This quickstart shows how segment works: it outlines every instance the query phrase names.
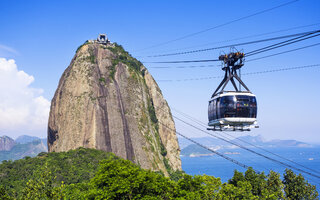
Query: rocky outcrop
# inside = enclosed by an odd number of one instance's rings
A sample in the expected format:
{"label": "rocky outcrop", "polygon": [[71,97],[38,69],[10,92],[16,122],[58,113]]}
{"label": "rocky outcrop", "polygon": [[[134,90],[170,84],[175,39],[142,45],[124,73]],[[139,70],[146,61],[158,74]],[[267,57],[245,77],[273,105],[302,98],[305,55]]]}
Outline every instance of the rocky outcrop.
{"label": "rocky outcrop", "polygon": [[115,153],[116,155],[134,162],[143,168],[157,171],[161,170],[166,174],[174,170],[181,170],[180,151],[175,132],[175,126],[168,105],[155,81],[148,71],[140,62],[133,58],[119,45],[103,45],[95,43],[86,43],[78,49],[76,54],[72,60],[70,66],[66,69],[61,78],[58,87],[52,100],[48,126],[48,151],[65,151],[80,147],[93,148]]}
{"label": "rocky outcrop", "polygon": [[[29,157],[33,157],[38,155],[39,153],[43,152],[47,152],[47,145],[42,141],[45,139],[41,139],[39,138],[29,142],[21,143],[16,142],[12,143],[13,139],[12,139],[8,137],[10,140],[10,148],[5,149],[7,150],[0,151],[0,162],[4,160],[14,160],[21,159],[27,156]],[[0,136],[0,140],[1,142],[1,138]]]}
{"label": "rocky outcrop", "polygon": [[0,151],[9,151],[14,147],[15,143],[15,141],[11,138],[7,136],[0,136]]}

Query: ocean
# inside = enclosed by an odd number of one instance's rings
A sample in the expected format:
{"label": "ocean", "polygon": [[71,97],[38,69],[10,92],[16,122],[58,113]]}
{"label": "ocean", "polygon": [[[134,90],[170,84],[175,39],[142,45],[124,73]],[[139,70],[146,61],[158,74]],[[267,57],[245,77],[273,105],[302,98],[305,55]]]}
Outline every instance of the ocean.
{"label": "ocean", "polygon": [[[247,170],[217,155],[212,156],[194,157],[181,157],[182,164],[182,168],[187,174],[194,175],[211,175],[215,177],[220,177],[222,182],[227,182],[233,176],[234,170],[244,172]],[[318,171],[319,173],[311,171],[302,167],[263,151],[252,147],[251,149],[272,158],[286,163],[300,169],[316,174],[320,177],[320,147],[314,148],[306,148],[288,147],[286,148],[264,148],[269,151],[288,159],[314,170]],[[252,167],[257,171],[261,172],[264,171],[267,175],[270,170],[280,173],[281,177],[282,177],[286,167],[257,155],[241,149],[236,148],[234,149],[227,149],[219,152],[248,166]],[[301,173],[309,183],[316,185],[317,189],[320,195],[320,179],[300,172],[294,169],[292,169],[296,174]]]}

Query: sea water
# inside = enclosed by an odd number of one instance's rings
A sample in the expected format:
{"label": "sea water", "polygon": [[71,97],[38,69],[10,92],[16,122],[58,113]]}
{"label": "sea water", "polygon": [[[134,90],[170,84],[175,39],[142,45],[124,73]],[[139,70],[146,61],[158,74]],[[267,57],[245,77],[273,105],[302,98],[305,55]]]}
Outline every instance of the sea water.
{"label": "sea water", "polygon": [[[215,177],[220,177],[222,182],[226,182],[233,177],[234,169],[245,173],[246,169],[239,166],[217,155],[212,156],[194,157],[181,157],[182,165],[183,170],[188,174],[193,175],[203,175],[201,174],[211,175]],[[306,148],[289,147],[285,148],[263,148],[282,157],[281,158],[256,148],[250,148],[250,149],[274,159],[287,163],[289,165],[302,170],[307,171],[320,176],[320,148]],[[301,172],[296,169],[276,163],[265,158],[241,149],[227,149],[219,152],[226,156],[246,165],[251,167],[258,172],[264,172],[268,174],[270,170],[280,173],[281,177],[282,178],[286,168],[291,168],[296,174],[301,173],[309,183],[316,185],[318,191],[320,194],[320,179]],[[299,164],[311,168],[308,169],[283,159],[284,158],[291,160]],[[315,170],[316,171],[311,171],[310,169]]]}

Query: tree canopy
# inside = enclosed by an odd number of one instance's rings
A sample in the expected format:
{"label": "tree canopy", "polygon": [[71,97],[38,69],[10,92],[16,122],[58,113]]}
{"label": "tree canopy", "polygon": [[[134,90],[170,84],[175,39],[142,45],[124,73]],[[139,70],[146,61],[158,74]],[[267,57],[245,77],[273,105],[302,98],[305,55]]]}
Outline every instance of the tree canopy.
{"label": "tree canopy", "polygon": [[216,199],[318,199],[318,194],[315,187],[306,181],[301,174],[297,175],[291,170],[286,170],[282,181],[278,173],[271,171],[268,174],[255,172],[251,167],[244,173],[235,170],[234,175],[227,183],[222,183],[220,179],[212,176],[204,175],[200,175],[192,176],[180,171],[171,174],[171,177],[166,177],[160,172],[154,172],[142,169],[137,165],[129,161],[118,157],[113,154],[97,150],[80,148],[80,149],[57,153],[41,153],[37,157],[33,158],[28,157],[17,161],[5,161],[0,166],[0,199],[182,199],[203,199],[207,200]]}

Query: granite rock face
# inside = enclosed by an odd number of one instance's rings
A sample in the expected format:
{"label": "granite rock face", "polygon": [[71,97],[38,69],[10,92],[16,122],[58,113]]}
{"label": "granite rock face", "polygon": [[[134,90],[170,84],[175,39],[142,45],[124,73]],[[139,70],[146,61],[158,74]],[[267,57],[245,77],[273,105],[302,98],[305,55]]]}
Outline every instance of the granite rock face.
{"label": "granite rock face", "polygon": [[14,140],[11,138],[7,136],[0,136],[0,151],[10,151],[15,145],[16,144]]}
{"label": "granite rock face", "polygon": [[172,118],[170,109],[157,84],[146,68],[140,62],[133,58],[120,46],[116,44],[103,45],[95,43],[84,43],[77,51],[69,66],[62,75],[58,87],[52,100],[48,126],[48,148],[49,152],[65,151],[81,147],[98,149],[114,153],[121,157],[132,161],[144,168],[163,172],[167,175],[173,170],[181,170],[180,151],[175,131],[175,126]]}

